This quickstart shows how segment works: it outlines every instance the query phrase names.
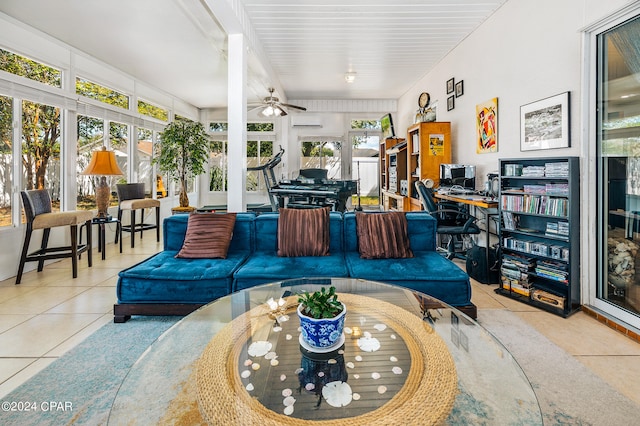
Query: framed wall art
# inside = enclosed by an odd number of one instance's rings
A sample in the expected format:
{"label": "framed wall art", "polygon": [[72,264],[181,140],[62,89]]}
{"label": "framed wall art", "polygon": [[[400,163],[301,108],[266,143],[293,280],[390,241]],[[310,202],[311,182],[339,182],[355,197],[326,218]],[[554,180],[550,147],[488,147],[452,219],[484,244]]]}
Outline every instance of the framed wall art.
{"label": "framed wall art", "polygon": [[450,111],[454,109],[455,107],[455,97],[454,95],[447,97],[447,111]]}
{"label": "framed wall art", "polygon": [[498,140],[497,136],[498,132],[498,98],[494,98],[481,104],[476,105],[476,122],[477,132],[476,153],[484,153],[497,152],[498,148]]}
{"label": "framed wall art", "polygon": [[454,85],[455,81],[454,78],[450,78],[452,79],[447,80],[446,85],[446,93],[449,94],[454,92]]}
{"label": "framed wall art", "polygon": [[463,91],[463,79],[455,84],[455,96],[458,97],[462,96],[464,92]]}
{"label": "framed wall art", "polygon": [[521,151],[527,151],[570,147],[570,92],[565,92],[560,94],[521,106],[520,111],[520,133]]}

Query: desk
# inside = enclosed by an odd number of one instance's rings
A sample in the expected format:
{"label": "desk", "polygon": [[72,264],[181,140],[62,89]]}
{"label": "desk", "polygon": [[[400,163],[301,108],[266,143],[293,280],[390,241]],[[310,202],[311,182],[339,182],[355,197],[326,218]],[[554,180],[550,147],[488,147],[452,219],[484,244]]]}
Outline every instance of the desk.
{"label": "desk", "polygon": [[[451,195],[436,192],[434,196],[438,199],[474,206],[478,210],[484,215],[486,240],[486,262],[487,268],[491,267],[489,259],[490,235],[490,217],[498,215],[498,201],[489,197],[478,195]],[[489,275],[487,270],[487,272],[487,278]]]}
{"label": "desk", "polygon": [[[483,420],[490,424],[542,424],[541,412],[533,389],[515,360],[503,346],[477,323],[458,311],[429,296],[400,287],[351,278],[327,278],[284,281],[242,290],[221,298],[188,315],[160,337],[131,368],[119,389],[111,409],[108,424],[115,425],[127,424],[136,419],[143,424],[204,424],[203,413],[208,416],[214,407],[218,424],[255,424],[273,424],[292,425],[322,420],[333,425],[354,426],[372,424],[375,419],[380,424],[429,424],[426,415],[446,419],[450,406],[450,399],[435,398],[445,387],[438,385],[435,374],[444,364],[453,362],[456,379],[451,382],[457,395],[453,404],[457,424],[473,424],[480,409],[486,414]],[[342,351],[331,354],[330,360],[309,359],[297,343],[299,319],[285,306],[286,316],[276,321],[265,307],[267,299],[291,296],[303,290],[314,291],[333,284],[347,305],[346,326],[352,329],[357,326],[363,334],[368,333],[380,343],[380,347],[370,352],[362,350],[352,335],[347,338]],[[317,389],[305,385],[306,373],[312,369],[323,372],[318,378],[337,373],[338,381],[348,384],[353,396],[344,407],[331,406]],[[247,347],[254,342],[268,342],[272,352],[249,355]],[[286,416],[284,400],[288,394],[292,396],[293,412]],[[412,336],[418,332],[427,340],[423,345]],[[377,309],[371,309],[371,303],[360,304],[363,298],[372,299]],[[209,363],[211,355],[226,361]],[[436,403],[436,409],[428,411],[428,405]],[[213,379],[212,392],[205,392]],[[439,354],[438,359],[423,360]],[[236,421],[224,421],[235,416]]]}

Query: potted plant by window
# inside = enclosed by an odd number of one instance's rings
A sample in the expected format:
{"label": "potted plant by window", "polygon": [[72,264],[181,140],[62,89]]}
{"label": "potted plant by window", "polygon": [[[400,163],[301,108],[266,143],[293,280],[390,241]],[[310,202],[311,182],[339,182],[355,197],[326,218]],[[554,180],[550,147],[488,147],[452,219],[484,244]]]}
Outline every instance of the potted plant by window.
{"label": "potted plant by window", "polygon": [[205,172],[204,165],[208,159],[209,153],[209,141],[203,125],[201,123],[182,119],[178,119],[169,124],[160,135],[160,139],[156,147],[156,155],[152,163],[158,165],[159,170],[180,185],[179,206],[184,209],[189,209],[189,201],[186,186],[187,179],[197,176]]}
{"label": "potted plant by window", "polygon": [[298,300],[299,304],[297,311],[300,320],[301,328],[301,345],[308,350],[318,350],[325,351],[334,349],[340,346],[344,341],[344,336],[343,331],[346,312],[346,306],[338,300],[338,296],[335,292],[335,287],[331,286],[328,291],[323,287],[318,291],[311,293],[305,292],[299,296]]}

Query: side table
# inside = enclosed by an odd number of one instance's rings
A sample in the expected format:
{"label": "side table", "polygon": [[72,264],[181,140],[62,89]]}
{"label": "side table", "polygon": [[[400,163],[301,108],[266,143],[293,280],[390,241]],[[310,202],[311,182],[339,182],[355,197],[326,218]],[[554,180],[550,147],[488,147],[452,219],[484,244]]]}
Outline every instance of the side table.
{"label": "side table", "polygon": [[[99,225],[98,242],[98,251],[101,252],[102,260],[105,260],[106,244],[106,224],[116,224],[116,233],[118,234],[119,248],[120,253],[122,253],[122,230],[121,221],[116,217],[109,217],[105,218],[95,217],[92,220],[91,225]],[[80,240],[82,240],[82,232],[84,225],[82,225],[80,229]]]}

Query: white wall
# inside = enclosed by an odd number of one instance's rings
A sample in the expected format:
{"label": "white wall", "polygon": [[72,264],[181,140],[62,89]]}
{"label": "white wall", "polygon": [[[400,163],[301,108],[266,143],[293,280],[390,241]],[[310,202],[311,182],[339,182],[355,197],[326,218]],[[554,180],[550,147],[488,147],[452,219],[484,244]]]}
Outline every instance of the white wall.
{"label": "white wall", "polygon": [[[499,158],[583,155],[580,120],[582,59],[581,54],[581,28],[628,3],[622,0],[609,0],[605,2],[593,0],[510,0],[458,46],[404,95],[399,100],[398,114],[393,117],[399,134],[411,124],[417,108],[417,96],[423,91],[429,92],[432,99],[438,101],[437,120],[452,122],[452,162],[477,165],[477,186],[481,187],[489,172],[497,171]],[[520,106],[567,91],[571,91],[571,147],[544,151],[520,152]],[[494,97],[498,97],[498,151],[494,153],[475,154],[476,125],[475,120],[475,106]],[[455,99],[455,110],[446,111],[446,81],[451,78],[464,81],[464,95]]]}

